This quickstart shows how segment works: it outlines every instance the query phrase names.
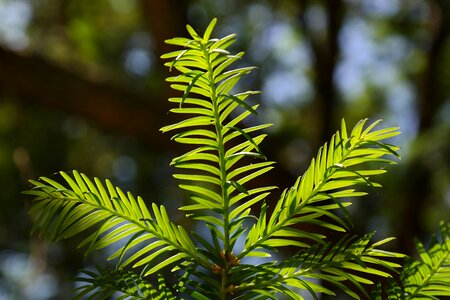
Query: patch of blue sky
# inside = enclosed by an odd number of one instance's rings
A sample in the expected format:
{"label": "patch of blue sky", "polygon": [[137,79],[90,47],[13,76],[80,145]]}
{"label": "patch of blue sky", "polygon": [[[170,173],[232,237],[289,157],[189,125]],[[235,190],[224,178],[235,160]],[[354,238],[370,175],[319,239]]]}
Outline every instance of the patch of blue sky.
{"label": "patch of blue sky", "polygon": [[18,1],[0,1],[0,43],[10,49],[18,51],[24,49],[28,46],[29,42],[28,36],[26,31],[32,17],[32,11],[31,4],[27,1],[16,0]]}

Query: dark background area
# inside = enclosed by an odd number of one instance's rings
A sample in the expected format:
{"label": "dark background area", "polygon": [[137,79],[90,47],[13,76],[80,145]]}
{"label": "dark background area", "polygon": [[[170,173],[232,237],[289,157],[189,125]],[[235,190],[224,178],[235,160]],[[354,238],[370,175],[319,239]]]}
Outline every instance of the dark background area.
{"label": "dark background area", "polygon": [[438,228],[439,220],[449,221],[450,203],[450,0],[335,0],[331,1],[293,0],[263,1],[230,0],[166,1],[141,0],[1,0],[0,8],[0,299],[67,299],[74,285],[71,280],[83,266],[103,261],[102,252],[87,262],[76,248],[77,239],[54,244],[29,236],[30,222],[27,213],[30,203],[20,192],[28,188],[27,179],[51,175],[60,170],[76,169],[92,177],[111,178],[114,183],[150,202],[165,203],[178,224],[186,220],[175,210],[186,198],[171,177],[170,159],[185,149],[170,141],[170,135],[160,134],[159,128],[174,121],[174,116],[167,113],[169,106],[167,98],[173,94],[164,80],[167,73],[158,57],[172,48],[162,42],[167,38],[186,35],[186,22],[201,32],[213,17],[219,17],[215,37],[237,32],[238,40],[233,49],[246,52],[242,65],[256,65],[258,69],[241,82],[242,89],[262,90],[263,94],[251,100],[261,104],[260,121],[274,123],[262,150],[268,158],[278,162],[275,170],[262,180],[270,180],[281,188],[289,187],[306,168],[318,149],[338,127],[343,116],[351,127],[361,118],[384,119],[382,126],[400,126],[403,134],[390,142],[401,145],[402,160],[379,179],[385,189],[370,192],[370,196],[357,200],[350,210],[354,217],[355,233],[377,230],[376,238],[398,236],[391,249],[414,255],[414,236],[426,242]]}

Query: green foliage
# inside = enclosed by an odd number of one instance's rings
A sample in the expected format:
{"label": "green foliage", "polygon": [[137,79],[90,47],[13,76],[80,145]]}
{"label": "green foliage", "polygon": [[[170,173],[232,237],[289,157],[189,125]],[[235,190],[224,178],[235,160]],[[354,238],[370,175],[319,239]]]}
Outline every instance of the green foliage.
{"label": "green foliage", "polygon": [[[254,125],[248,118],[257,114],[258,104],[251,104],[247,97],[259,93],[255,91],[237,92],[239,80],[251,71],[252,67],[230,68],[244,53],[232,54],[227,50],[235,40],[235,34],[217,40],[211,36],[216,20],[212,20],[202,37],[187,25],[190,38],[173,38],[166,42],[183,48],[163,55],[167,66],[180,74],[167,79],[173,89],[180,91],[183,95],[168,100],[178,105],[170,111],[187,117],[179,122],[162,128],[162,132],[177,131],[172,138],[176,142],[191,145],[193,149],[172,160],[171,164],[180,170],[173,176],[181,182],[180,187],[190,195],[190,203],[179,208],[187,217],[205,226],[207,235],[187,231],[171,221],[165,207],[152,204],[150,210],[142,199],[113,186],[110,181],[92,180],[75,170],[71,175],[61,172],[62,183],[46,177],[31,182],[35,187],[26,193],[34,196],[34,205],[30,211],[35,231],[54,241],[82,234],[86,235],[79,245],[87,254],[114,245],[118,248],[108,259],[116,262],[115,270],[84,271],[86,276],[76,279],[84,283],[77,290],[77,298],[104,299],[119,290],[124,298],[145,299],[191,298],[196,299],[277,299],[281,293],[293,299],[303,299],[298,290],[305,290],[316,298],[318,293],[336,295],[332,287],[342,290],[353,298],[368,297],[367,286],[374,284],[374,278],[390,278],[401,267],[396,261],[404,255],[379,249],[392,238],[372,243],[372,233],[359,238],[351,235],[351,218],[347,208],[355,198],[366,195],[359,187],[380,187],[372,178],[386,172],[381,166],[394,163],[398,148],[382,141],[399,134],[397,128],[375,129],[380,121],[367,125],[367,120],[362,120],[349,131],[343,119],[340,130],[319,151],[307,170],[290,189],[284,190],[274,207],[270,208],[265,201],[275,186],[255,186],[258,178],[274,167],[262,153],[259,146],[267,135],[260,132],[271,124]],[[418,247],[423,263],[408,263],[402,273],[403,287],[408,295],[432,296],[448,293],[448,234],[445,230],[445,243],[434,242],[429,253]],[[282,247],[294,248],[298,253],[288,258],[271,258]],[[175,278],[175,284],[167,285],[161,275],[155,280],[155,274],[164,271]],[[260,257],[260,264],[249,263],[248,257]],[[236,242],[243,239],[243,247]]]}
{"label": "green foliage", "polygon": [[450,296],[450,224],[445,224],[441,222],[440,241],[437,237],[433,236],[427,251],[421,242],[417,241],[416,244],[419,259],[409,258],[403,268],[400,278],[400,282],[391,282],[384,296],[383,291],[379,286],[374,292],[372,296],[376,299],[438,299],[439,296]]}
{"label": "green foliage", "polygon": [[165,283],[163,276],[158,276],[158,289],[154,288],[151,284],[142,277],[131,271],[126,271],[122,269],[111,270],[105,269],[98,269],[95,273],[87,270],[83,271],[83,275],[75,279],[82,284],[76,289],[77,293],[76,299],[96,299],[94,300],[109,299],[114,295],[118,296],[114,299],[150,299],[167,300],[176,299]]}
{"label": "green foliage", "polygon": [[176,226],[170,221],[165,208],[152,204],[152,212],[147,208],[142,198],[127,194],[116,188],[107,180],[104,184],[96,178],[93,182],[84,175],[74,171],[72,177],[63,172],[60,173],[65,180],[68,188],[49,178],[41,178],[42,182],[32,181],[36,188],[28,193],[34,194],[36,203],[29,212],[36,223],[34,230],[38,230],[41,234],[54,241],[71,237],[96,225],[98,229],[90,233],[84,240],[80,242],[79,247],[86,247],[86,255],[95,250],[102,249],[113,244],[123,242],[123,246],[110,256],[108,260],[116,259],[119,267],[125,267],[131,265],[132,267],[149,266],[160,256],[164,254],[165,258],[164,262],[159,263],[145,269],[144,276],[152,274],[165,266],[183,259],[187,263],[192,260],[208,265],[207,258],[198,253],[193,242],[181,226]]}

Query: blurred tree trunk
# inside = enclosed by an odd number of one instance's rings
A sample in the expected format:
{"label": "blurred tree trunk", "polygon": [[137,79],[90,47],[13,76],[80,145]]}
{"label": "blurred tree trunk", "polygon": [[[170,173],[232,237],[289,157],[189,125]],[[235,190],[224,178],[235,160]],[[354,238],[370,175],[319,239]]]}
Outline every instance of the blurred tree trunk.
{"label": "blurred tree trunk", "polygon": [[[174,50],[173,46],[169,45],[164,42],[167,39],[177,36],[185,36],[186,34],[185,26],[187,23],[186,13],[187,9],[185,2],[181,0],[166,0],[162,1],[146,0],[140,0],[140,4],[142,8],[142,14],[147,29],[151,35],[155,42],[155,51],[158,58],[163,54]],[[161,69],[167,69],[161,65]]]}
{"label": "blurred tree trunk", "polygon": [[313,27],[315,25],[308,23],[312,20],[306,17],[306,13],[313,5],[317,5],[317,2],[308,0],[302,0],[300,6],[300,22],[302,29],[310,43],[311,51],[313,55],[314,81],[314,90],[316,94],[314,104],[317,108],[317,113],[319,120],[316,124],[319,126],[317,144],[320,145],[330,138],[336,126],[335,110],[338,103],[336,88],[333,80],[338,57],[340,52],[338,41],[340,29],[341,29],[344,15],[344,6],[342,0],[324,1],[320,1],[322,9],[324,10],[326,25],[322,34],[318,34]]}
{"label": "blurred tree trunk", "polygon": [[[419,79],[418,86],[419,93],[418,102],[419,125],[418,132],[418,136],[427,134],[434,126],[433,122],[443,101],[444,95],[438,93],[443,90],[439,87],[442,66],[440,64],[445,44],[449,36],[450,28],[450,2],[446,0],[428,0],[430,12],[428,22],[429,27],[427,31],[430,35],[429,43],[425,44],[426,62],[424,70]],[[431,194],[433,189],[431,179],[434,171],[428,162],[426,156],[422,154],[418,154],[407,167],[402,186],[407,187],[404,192],[404,199],[402,199],[404,206],[402,213],[399,236],[399,243],[405,253],[415,253],[415,247],[414,238],[418,237],[423,240],[426,236],[427,231],[424,226],[423,214],[427,207],[431,205],[430,200]]]}
{"label": "blurred tree trunk", "polygon": [[[169,69],[164,66],[165,61],[161,60],[159,56],[177,49],[172,45],[165,43],[165,40],[178,36],[185,36],[186,32],[187,16],[186,17],[187,6],[183,0],[166,0],[162,1],[146,0],[140,0],[139,4],[140,4],[145,27],[154,41],[154,51],[157,58],[158,72],[162,82],[169,76]],[[171,97],[178,96],[177,92],[170,89],[169,84],[163,84],[161,91],[162,93],[159,101],[165,103],[167,108],[164,113],[166,113],[169,108],[166,100]],[[169,122],[159,123],[161,124],[166,124]]]}
{"label": "blurred tree trunk", "polygon": [[428,23],[429,25],[428,31],[430,35],[430,41],[425,51],[427,59],[425,69],[419,85],[420,92],[419,105],[419,132],[428,130],[433,126],[432,122],[442,102],[443,95],[438,94],[441,90],[439,87],[440,78],[439,73],[440,63],[442,56],[442,51],[450,30],[450,2],[446,0],[429,0],[430,15]]}

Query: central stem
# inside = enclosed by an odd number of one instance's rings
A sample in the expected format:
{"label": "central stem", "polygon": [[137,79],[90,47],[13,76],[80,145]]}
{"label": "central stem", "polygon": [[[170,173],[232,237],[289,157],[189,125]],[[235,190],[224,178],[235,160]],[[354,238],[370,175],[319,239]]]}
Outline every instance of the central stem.
{"label": "central stem", "polygon": [[[227,259],[231,253],[230,237],[229,200],[226,165],[225,150],[225,146],[223,140],[223,126],[220,119],[219,102],[219,95],[217,95],[216,86],[214,79],[213,70],[208,50],[205,45],[202,46],[203,54],[208,67],[207,72],[211,93],[211,99],[213,107],[214,123],[216,134],[217,149],[219,158],[219,163],[222,201],[223,229],[223,233],[224,237],[223,242],[223,262],[221,278],[221,284],[220,299],[225,300],[227,297],[227,288],[228,276],[230,265]],[[217,249],[218,251],[222,251],[222,249]]]}

